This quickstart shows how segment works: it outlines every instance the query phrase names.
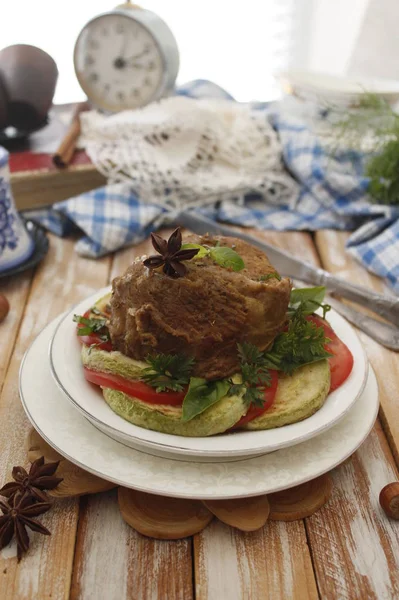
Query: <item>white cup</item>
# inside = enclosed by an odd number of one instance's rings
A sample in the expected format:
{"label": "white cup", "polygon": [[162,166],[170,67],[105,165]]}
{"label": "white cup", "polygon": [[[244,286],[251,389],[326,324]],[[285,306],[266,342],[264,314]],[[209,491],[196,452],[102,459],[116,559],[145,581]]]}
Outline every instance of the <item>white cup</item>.
{"label": "white cup", "polygon": [[26,230],[22,221],[15,207],[10,185],[10,178],[8,160],[8,153],[4,148],[0,147],[0,272],[16,267],[30,258],[34,249],[34,245],[33,241]]}

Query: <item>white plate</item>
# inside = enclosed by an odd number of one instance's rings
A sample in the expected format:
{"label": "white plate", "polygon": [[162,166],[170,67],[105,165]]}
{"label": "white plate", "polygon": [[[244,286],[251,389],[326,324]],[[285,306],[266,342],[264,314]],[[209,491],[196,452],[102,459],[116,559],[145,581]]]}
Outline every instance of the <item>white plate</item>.
{"label": "white plate", "polygon": [[352,102],[369,93],[377,94],[392,103],[397,102],[399,98],[399,82],[396,80],[356,77],[341,76],[318,72],[295,70],[287,70],[277,74],[278,79],[284,84],[290,88],[298,95],[307,98],[312,97],[320,99],[324,99],[330,103],[335,102]]}
{"label": "white plate", "polygon": [[338,336],[348,345],[355,359],[352,373],[341,387],[330,395],[322,408],[306,420],[290,425],[266,431],[243,431],[215,436],[193,438],[171,435],[149,430],[133,425],[113,412],[103,399],[101,389],[85,381],[80,354],[81,347],[76,334],[76,325],[73,321],[73,314],[82,314],[110,289],[106,288],[85,300],[63,317],[56,330],[50,348],[50,359],[52,371],[56,382],[74,405],[79,410],[97,427],[117,441],[157,453],[185,457],[190,456],[203,459],[254,456],[296,444],[318,435],[339,421],[352,406],[361,393],[365,384],[368,366],[366,357],[359,339],[349,324],[333,310],[329,314],[329,319]]}
{"label": "white plate", "polygon": [[371,368],[365,389],[355,405],[339,423],[319,436],[293,447],[259,457],[232,462],[210,463],[195,463],[164,459],[133,450],[111,439],[92,426],[68,401],[55,384],[51,376],[48,358],[48,345],[56,327],[56,321],[45,328],[27,351],[20,369],[20,393],[23,405],[29,418],[42,437],[66,458],[88,471],[120,485],[152,493],[177,497],[215,499],[245,497],[278,491],[306,482],[330,470],[351,455],[365,439],[373,426],[378,412],[378,389],[374,374]]}

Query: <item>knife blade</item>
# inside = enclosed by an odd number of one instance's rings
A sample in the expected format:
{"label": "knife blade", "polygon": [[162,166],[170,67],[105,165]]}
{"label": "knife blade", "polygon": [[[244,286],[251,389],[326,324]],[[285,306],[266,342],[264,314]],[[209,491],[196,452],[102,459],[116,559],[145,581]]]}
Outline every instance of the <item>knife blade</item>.
{"label": "knife blade", "polygon": [[248,234],[241,230],[237,230],[229,226],[213,221],[198,213],[188,210],[183,210],[175,216],[174,220],[176,224],[184,227],[200,235],[208,234],[238,237],[259,248],[264,251],[277,271],[283,275],[299,279],[311,284],[325,286],[329,291],[366,307],[393,323],[399,326],[399,299],[389,295],[382,295],[364,287],[353,284],[333,275],[322,269],[314,266],[308,262],[296,259],[288,253],[277,248]]}

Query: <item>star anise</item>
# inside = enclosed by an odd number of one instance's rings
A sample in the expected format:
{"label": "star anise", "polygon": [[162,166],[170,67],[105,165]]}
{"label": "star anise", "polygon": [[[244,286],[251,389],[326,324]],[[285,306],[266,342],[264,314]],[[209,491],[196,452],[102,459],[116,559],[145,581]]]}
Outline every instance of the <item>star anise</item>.
{"label": "star anise", "polygon": [[33,462],[28,473],[23,467],[19,466],[14,467],[12,471],[13,482],[6,483],[0,490],[0,495],[12,500],[16,494],[23,495],[27,493],[36,500],[40,502],[48,502],[50,497],[42,490],[50,490],[55,488],[64,479],[54,476],[60,461],[44,464],[44,456]]}
{"label": "star anise", "polygon": [[181,262],[192,259],[200,250],[196,248],[181,249],[182,241],[181,228],[177,228],[171,235],[167,241],[155,233],[151,233],[151,237],[152,245],[159,255],[153,255],[143,261],[143,264],[150,269],[155,269],[163,266],[163,272],[167,275],[173,277],[180,277],[184,276],[187,270],[185,265]]}
{"label": "star anise", "polygon": [[50,531],[39,522],[32,518],[45,513],[52,506],[50,502],[37,502],[28,493],[22,496],[18,492],[10,502],[0,500],[0,508],[3,514],[0,518],[0,549],[8,545],[14,536],[17,543],[17,552],[18,562],[22,559],[22,554],[28,550],[29,546],[29,537],[26,529],[27,527],[33,531],[46,535],[51,535]]}

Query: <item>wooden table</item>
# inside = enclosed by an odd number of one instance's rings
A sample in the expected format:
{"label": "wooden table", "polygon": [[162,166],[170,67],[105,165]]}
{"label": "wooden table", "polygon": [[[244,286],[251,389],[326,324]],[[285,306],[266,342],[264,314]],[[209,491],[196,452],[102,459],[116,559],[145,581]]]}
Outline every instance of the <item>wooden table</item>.
{"label": "wooden table", "polygon": [[[384,485],[399,478],[395,464],[399,457],[399,356],[385,349],[364,335],[360,335],[378,378],[381,406],[379,420],[365,443],[349,460],[333,471],[334,489],[330,502],[312,517],[292,523],[270,522],[259,532],[244,534],[215,520],[202,532],[191,539],[169,542],[147,539],[128,527],[121,518],[117,505],[115,491],[57,502],[54,509],[42,517],[42,521],[52,532],[52,537],[34,536],[29,553],[20,564],[4,550],[0,554],[0,600],[58,600],[66,598],[90,600],[159,599],[203,600],[266,599],[344,599],[399,598],[399,523],[386,518],[379,505],[378,495]],[[74,250],[74,240],[51,237],[49,254],[36,270],[0,283],[0,291],[9,297],[12,312],[0,326],[0,484],[9,479],[12,465],[26,464],[26,438],[30,427],[18,397],[18,370],[25,350],[46,324],[61,312],[103,286],[127,267],[133,258],[146,250],[146,244],[94,262],[77,256]],[[344,251],[345,234],[325,230],[313,238],[303,233],[257,233],[267,240],[350,280],[381,291],[384,285],[355,263]]]}

